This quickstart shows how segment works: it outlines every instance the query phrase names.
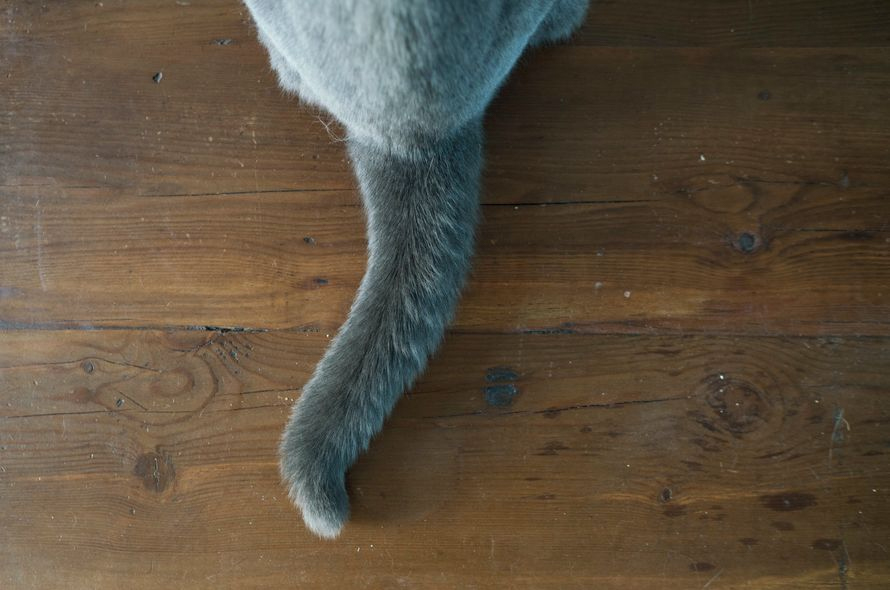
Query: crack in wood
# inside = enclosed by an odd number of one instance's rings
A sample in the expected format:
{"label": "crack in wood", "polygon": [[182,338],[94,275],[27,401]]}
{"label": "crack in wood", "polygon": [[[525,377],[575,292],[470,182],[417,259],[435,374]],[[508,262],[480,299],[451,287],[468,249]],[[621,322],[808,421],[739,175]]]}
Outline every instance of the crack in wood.
{"label": "crack in wood", "polygon": [[269,404],[213,410],[208,410],[205,408],[190,410],[147,410],[143,411],[123,410],[112,410],[108,409],[102,410],[93,410],[83,411],[35,413],[31,414],[20,414],[5,416],[0,416],[0,422],[13,419],[44,418],[44,417],[67,416],[93,415],[106,414],[123,414],[127,413],[132,414],[163,415],[182,415],[210,413],[211,414],[227,412],[260,409],[279,407],[291,407],[291,402],[276,404]]}
{"label": "crack in wood", "polygon": [[428,416],[424,416],[423,419],[440,419],[464,417],[485,415],[495,417],[506,417],[518,415],[552,414],[564,411],[570,411],[599,408],[608,409],[612,409],[627,406],[653,404],[667,402],[693,399],[696,396],[678,396],[674,397],[623,401],[622,402],[579,404],[566,406],[549,408],[541,410],[517,410],[493,413],[482,410],[452,414]]}

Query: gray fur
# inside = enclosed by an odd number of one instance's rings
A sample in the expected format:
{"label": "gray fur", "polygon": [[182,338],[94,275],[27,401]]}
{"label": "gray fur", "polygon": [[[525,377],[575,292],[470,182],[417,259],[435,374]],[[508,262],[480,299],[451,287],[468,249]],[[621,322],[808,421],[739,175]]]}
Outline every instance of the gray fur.
{"label": "gray fur", "polygon": [[282,87],[299,95],[303,101],[328,109],[347,128],[349,149],[367,213],[369,256],[367,270],[347,319],[309,380],[294,408],[281,442],[281,473],[309,529],[323,537],[336,537],[349,516],[349,504],[344,482],[345,473],[379,430],[404,390],[410,387],[438,346],[453,315],[470,263],[478,211],[479,180],[482,166],[482,118],[484,110],[526,47],[566,39],[585,17],[587,0],[246,0]]}

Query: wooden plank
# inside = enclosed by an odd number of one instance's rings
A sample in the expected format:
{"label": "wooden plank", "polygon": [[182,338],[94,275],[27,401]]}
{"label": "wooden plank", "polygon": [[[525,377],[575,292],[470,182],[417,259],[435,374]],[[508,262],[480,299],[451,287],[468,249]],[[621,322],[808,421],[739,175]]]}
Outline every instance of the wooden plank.
{"label": "wooden plank", "polygon": [[[236,1],[180,6],[162,1],[123,5],[90,1],[38,5],[25,3],[12,7],[0,43],[11,48],[0,58],[6,73],[0,126],[4,129],[0,158],[9,164],[0,171],[0,185],[49,185],[102,187],[142,194],[208,193],[279,190],[296,188],[353,189],[353,181],[340,144],[332,141],[324,125],[330,117],[298,106],[298,101],[283,95],[248,22],[245,8]],[[159,71],[163,75],[158,84],[152,79]]]}
{"label": "wooden plank", "polygon": [[862,0],[835,2],[828,0],[782,0],[735,2],[727,1],[705,2],[693,0],[637,0],[631,1],[593,0],[587,24],[573,42],[588,45],[626,46],[657,46],[805,47],[874,46],[887,46],[890,42],[890,7],[887,3]]}
{"label": "wooden plank", "polygon": [[[454,328],[458,330],[513,332],[559,330],[605,333],[666,331],[771,334],[885,334],[890,310],[890,233],[890,202],[884,192],[863,188],[842,190],[822,186],[780,187],[762,195],[759,182],[729,187],[713,186],[703,179],[702,187],[658,200],[542,206],[485,207],[475,269]],[[366,263],[363,219],[356,193],[286,193],[154,198],[118,196],[97,191],[35,187],[9,190],[0,205],[0,318],[6,327],[109,327],[230,326],[254,329],[290,329],[334,332],[344,319]]]}
{"label": "wooden plank", "polygon": [[[728,185],[757,178],[766,182],[888,188],[890,89],[886,50],[866,47],[766,49],[595,47],[576,45],[542,50],[526,57],[490,111],[486,201],[499,203],[656,198],[706,178]],[[41,9],[35,3],[13,8],[3,43],[14,48],[1,57],[6,73],[2,128],[0,186],[45,185],[111,189],[130,194],[195,194],[292,190],[353,190],[354,184],[336,124],[328,129],[329,118],[282,95],[238,4],[226,2],[172,8],[149,2],[119,7],[72,2]],[[817,11],[838,31],[845,20],[831,21],[833,10],[869,22],[872,30],[887,35],[877,24],[887,10],[865,2],[833,5],[791,4],[793,11]],[[634,6],[661,22],[661,13],[642,1]],[[622,7],[606,4],[598,10],[629,13]],[[726,12],[715,7],[707,12],[716,18]],[[165,75],[158,85],[151,79],[158,71]]]}
{"label": "wooden plank", "polygon": [[[868,0],[850,0],[840,3],[829,0],[784,0],[740,2],[702,2],[694,0],[637,0],[631,1],[593,0],[586,24],[571,41],[577,45],[622,47],[627,46],[684,47],[722,46],[727,47],[867,47],[886,46],[890,40],[890,9],[885,3]],[[101,40],[111,37],[126,42],[133,39],[121,34],[123,25],[149,41],[167,43],[172,31],[182,43],[219,41],[228,46],[236,43],[243,37],[248,15],[242,6],[229,0],[207,0],[200,2],[180,2],[172,6],[163,0],[144,0],[136,4],[82,0],[56,4],[12,3],[7,12],[6,33],[51,36],[80,34],[84,26]]]}
{"label": "wooden plank", "polygon": [[6,587],[149,587],[163,583],[199,587],[461,587],[574,588],[687,588],[700,586],[778,588],[881,588],[890,580],[886,540],[890,533],[887,423],[888,341],[884,338],[454,335],[349,478],[355,516],[340,540],[322,544],[308,536],[281,492],[273,455],[288,406],[328,341],[321,334],[118,331],[9,331],[0,342],[0,487],[0,582]]}
{"label": "wooden plank", "polygon": [[272,325],[316,329],[339,326],[365,266],[365,247],[362,214],[354,193],[305,193],[155,198],[114,196],[93,190],[65,191],[38,187],[26,189],[2,202],[4,226],[0,231],[5,260],[0,276],[4,292],[2,319],[13,324],[52,323],[61,320],[82,327],[106,326],[213,325],[265,328]]}
{"label": "wooden plank", "polygon": [[815,185],[843,188],[854,186],[890,188],[890,81],[886,49],[699,49],[589,48],[566,45],[529,57],[496,99],[487,117],[488,147],[486,201],[500,203],[651,199],[702,188],[736,191],[738,200],[748,199],[746,183],[760,180],[762,194]]}

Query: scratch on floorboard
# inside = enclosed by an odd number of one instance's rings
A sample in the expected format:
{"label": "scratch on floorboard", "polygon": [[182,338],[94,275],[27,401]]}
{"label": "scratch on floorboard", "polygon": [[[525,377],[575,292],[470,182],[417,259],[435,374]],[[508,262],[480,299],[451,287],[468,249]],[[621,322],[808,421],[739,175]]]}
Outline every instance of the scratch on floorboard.
{"label": "scratch on floorboard", "polygon": [[678,396],[665,398],[623,401],[625,402],[602,403],[580,404],[560,407],[556,407],[539,410],[519,410],[504,412],[490,413],[483,410],[479,410],[454,414],[427,416],[423,419],[441,419],[485,415],[496,417],[501,417],[519,415],[523,415],[546,414],[550,415],[564,411],[571,411],[598,408],[611,409],[626,406],[635,405],[650,404],[691,399],[692,396]]}

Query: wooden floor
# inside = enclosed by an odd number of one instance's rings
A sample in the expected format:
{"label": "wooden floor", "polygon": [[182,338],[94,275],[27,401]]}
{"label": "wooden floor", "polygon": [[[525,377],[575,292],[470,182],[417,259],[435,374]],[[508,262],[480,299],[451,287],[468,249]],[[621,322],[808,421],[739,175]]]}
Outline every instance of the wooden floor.
{"label": "wooden floor", "polygon": [[275,450],[288,409],[347,312],[365,264],[363,215],[343,146],[327,115],[303,109],[278,90],[243,7],[233,0],[37,1],[0,0],[0,587],[6,589],[194,588],[855,589],[890,587],[890,3],[872,0],[598,1],[574,44],[526,56],[489,112],[483,222],[473,277],[445,345],[348,478],[355,516],[337,542],[309,537],[278,483]]}

